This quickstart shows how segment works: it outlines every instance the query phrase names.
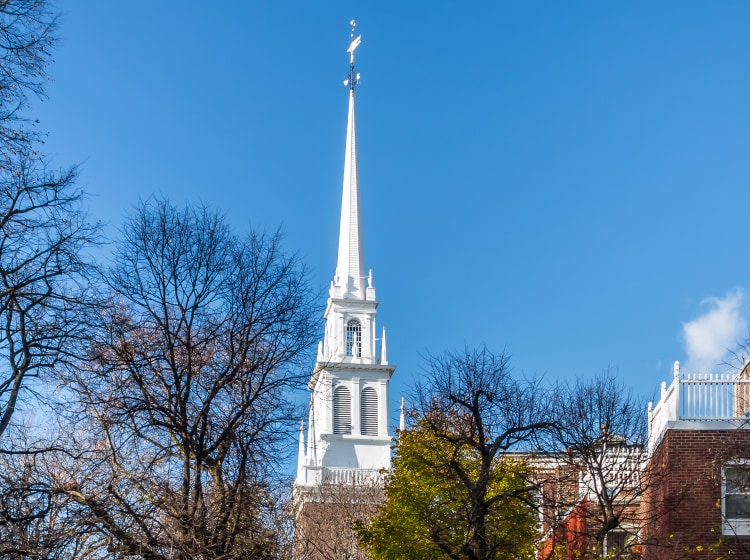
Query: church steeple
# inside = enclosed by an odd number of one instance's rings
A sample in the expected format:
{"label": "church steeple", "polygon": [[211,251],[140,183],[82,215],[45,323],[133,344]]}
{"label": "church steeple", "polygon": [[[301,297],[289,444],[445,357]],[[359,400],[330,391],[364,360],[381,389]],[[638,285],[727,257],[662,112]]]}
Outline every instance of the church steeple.
{"label": "church steeple", "polygon": [[350,72],[344,83],[349,89],[347,128],[337,265],[325,312],[325,333],[308,386],[312,392],[307,431],[307,446],[300,442],[300,453],[305,455],[298,463],[297,486],[309,488],[343,477],[340,482],[364,481],[390,466],[390,445],[388,403],[388,384],[395,367],[387,362],[384,328],[378,357],[376,318],[378,305],[371,272],[367,273],[364,264],[357,159],[354,96],[360,78],[354,67],[354,52],[361,42],[361,36],[355,36],[353,20],[351,42],[347,51],[350,55]]}

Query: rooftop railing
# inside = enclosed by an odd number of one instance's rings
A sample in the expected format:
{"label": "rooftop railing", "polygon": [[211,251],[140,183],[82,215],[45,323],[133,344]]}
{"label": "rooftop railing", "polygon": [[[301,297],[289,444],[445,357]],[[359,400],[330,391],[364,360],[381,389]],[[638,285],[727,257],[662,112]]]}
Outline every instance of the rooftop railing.
{"label": "rooftop railing", "polygon": [[[683,421],[701,423],[734,422],[750,418],[750,367],[746,366],[740,373],[710,374],[681,374],[679,362],[674,362],[673,379],[668,387],[664,381],[661,386],[661,396],[658,404],[649,403],[648,411],[649,419],[649,452],[653,451],[671,422]],[[696,424],[693,429],[707,429]]]}

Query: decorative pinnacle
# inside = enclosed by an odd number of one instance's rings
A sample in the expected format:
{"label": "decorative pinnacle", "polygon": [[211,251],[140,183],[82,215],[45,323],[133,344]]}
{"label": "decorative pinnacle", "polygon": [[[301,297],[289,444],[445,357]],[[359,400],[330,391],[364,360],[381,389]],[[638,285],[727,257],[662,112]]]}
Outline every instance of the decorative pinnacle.
{"label": "decorative pinnacle", "polygon": [[355,38],[356,20],[350,20],[351,27],[351,31],[350,35],[351,41],[350,45],[347,51],[350,55],[350,72],[344,81],[344,85],[349,87],[352,92],[354,90],[355,86],[359,84],[360,74],[355,72],[354,53],[355,49],[361,44],[361,34]]}

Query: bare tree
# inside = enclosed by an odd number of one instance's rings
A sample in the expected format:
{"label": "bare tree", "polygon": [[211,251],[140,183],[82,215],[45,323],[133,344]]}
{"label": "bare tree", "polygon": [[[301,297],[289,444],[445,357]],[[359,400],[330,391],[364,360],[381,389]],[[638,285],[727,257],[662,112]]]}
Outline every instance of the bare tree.
{"label": "bare tree", "polygon": [[96,228],[87,225],[81,207],[82,192],[75,187],[76,168],[57,170],[50,167],[46,158],[37,151],[39,134],[29,129],[24,111],[29,108],[31,96],[43,97],[47,79],[46,68],[51,56],[50,51],[56,40],[56,15],[45,0],[5,0],[0,3],[0,354],[0,449],[2,449],[2,434],[7,430],[20,399],[28,392],[30,379],[49,369],[59,360],[76,329],[77,307],[81,302],[79,288],[87,267],[81,256],[83,250],[96,236]]}
{"label": "bare tree", "polygon": [[2,0],[0,8],[0,557],[54,558],[54,545],[64,541],[63,532],[55,523],[58,501],[38,467],[43,465],[42,454],[58,447],[27,424],[27,413],[45,402],[49,378],[41,379],[70,356],[85,325],[85,309],[88,302],[87,281],[91,267],[84,257],[87,248],[98,241],[98,226],[89,224],[82,208],[83,193],[75,186],[76,168],[54,169],[39,149],[41,133],[35,129],[27,112],[34,97],[43,98],[48,77],[46,70],[56,38],[57,15],[45,0]]}
{"label": "bare tree", "polygon": [[79,506],[58,489],[63,473],[69,472],[74,455],[67,453],[62,449],[46,449],[41,453],[26,451],[35,444],[28,440],[28,429],[14,429],[5,436],[11,440],[12,447],[20,451],[0,454],[0,484],[4,490],[0,494],[0,558],[32,558],[38,560],[85,560],[95,557],[91,554],[100,547],[95,546],[98,536],[79,524]]}
{"label": "bare tree", "polygon": [[96,241],[97,228],[88,224],[81,207],[82,193],[75,185],[76,169],[57,171],[50,168],[44,158],[31,151],[21,150],[8,157],[0,156],[0,357],[0,443],[24,394],[33,395],[32,380],[45,371],[49,371],[69,353],[72,341],[78,338],[84,327],[82,307],[87,300],[85,276],[90,267],[82,256],[87,246]]}
{"label": "bare tree", "polygon": [[44,97],[44,87],[48,79],[45,68],[51,59],[51,49],[56,41],[57,17],[46,0],[3,0],[0,4],[0,140],[6,153],[10,149],[27,149],[29,145],[23,145],[38,137],[37,133],[31,132],[25,125],[24,110],[29,109],[31,96]]}
{"label": "bare tree", "polygon": [[[557,416],[555,454],[549,455],[548,464],[557,466],[548,472],[545,515],[550,526],[564,525],[565,531],[577,533],[578,543],[592,555],[626,553],[636,544],[635,539],[643,516],[639,509],[645,479],[641,476],[645,458],[648,433],[646,399],[637,396],[608,369],[592,379],[579,379],[573,384],[563,384],[557,387],[555,408]],[[569,521],[570,516],[580,516],[581,521],[576,524]],[[548,492],[556,484],[557,492]]]}
{"label": "bare tree", "polygon": [[232,233],[221,216],[205,207],[177,209],[163,199],[141,203],[125,224],[113,266],[105,279],[111,293],[111,304],[102,310],[98,328],[91,332],[90,356],[68,372],[69,388],[80,402],[82,448],[90,450],[85,469],[78,468],[58,487],[81,506],[87,525],[105,537],[109,552],[146,559],[231,558],[269,558],[274,554],[273,497],[267,484],[296,415],[290,393],[305,382],[304,370],[318,326],[304,270],[295,257],[284,254],[279,236],[253,233],[242,240]]}
{"label": "bare tree", "polygon": [[[508,452],[532,451],[539,448],[548,430],[552,425],[547,392],[537,380],[521,379],[512,375],[507,354],[492,353],[485,345],[474,349],[466,349],[462,352],[447,352],[441,355],[429,355],[415,391],[418,417],[430,421],[431,412],[437,409],[445,413],[435,417],[435,425],[429,426],[434,434],[462,445],[473,445],[486,463],[499,454]],[[466,419],[458,424],[460,431],[456,434],[453,426],[444,424],[440,418],[445,416]]]}

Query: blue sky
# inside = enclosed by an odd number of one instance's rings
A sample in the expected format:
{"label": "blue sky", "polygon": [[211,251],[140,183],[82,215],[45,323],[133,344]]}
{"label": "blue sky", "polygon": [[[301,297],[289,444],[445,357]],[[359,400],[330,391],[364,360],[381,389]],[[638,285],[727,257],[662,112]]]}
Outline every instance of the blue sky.
{"label": "blue sky", "polygon": [[673,360],[689,361],[689,368],[705,369],[725,359],[724,352],[747,334],[750,269],[747,209],[750,202],[750,2],[469,2],[427,1],[226,2],[166,1],[100,2],[69,0],[60,3],[62,44],[56,49],[48,100],[35,104],[34,115],[50,134],[46,146],[58,166],[81,163],[81,183],[90,194],[91,216],[110,223],[113,236],[125,211],[139,199],[160,192],[176,202],[202,201],[224,211],[236,229],[284,227],[288,249],[298,250],[311,270],[314,286],[327,287],[335,268],[348,91],[341,83],[348,69],[349,20],[355,18],[364,40],[356,55],[363,82],[357,93],[357,126],[366,267],[372,268],[380,302],[379,324],[388,327],[389,360],[399,365],[392,384],[392,405],[419,373],[421,354],[485,343],[494,350],[507,350],[516,373],[568,380],[612,367],[636,390],[652,395],[670,375]]}

